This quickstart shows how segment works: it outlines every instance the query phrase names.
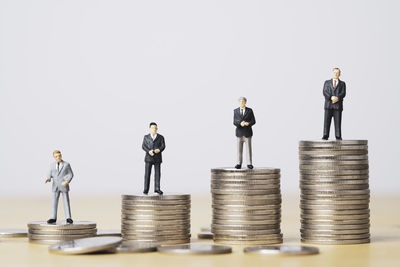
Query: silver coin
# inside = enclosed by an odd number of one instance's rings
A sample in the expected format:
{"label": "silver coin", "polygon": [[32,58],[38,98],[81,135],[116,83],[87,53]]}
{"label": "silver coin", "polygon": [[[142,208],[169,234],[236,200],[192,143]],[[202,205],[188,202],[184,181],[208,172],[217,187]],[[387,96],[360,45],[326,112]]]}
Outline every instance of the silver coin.
{"label": "silver coin", "polygon": [[308,180],[300,179],[300,184],[305,185],[326,185],[324,184],[331,185],[345,185],[364,184],[369,184],[369,179],[365,179],[349,180],[351,179],[339,180],[340,179],[335,180],[329,179],[330,180],[322,179],[317,180],[317,179],[312,180]]}
{"label": "silver coin", "polygon": [[321,231],[335,231],[354,230],[363,230],[369,233],[370,225],[370,224],[347,225],[318,225],[302,224],[301,228],[305,230],[314,231],[312,230]]}
{"label": "silver coin", "polygon": [[29,233],[31,234],[42,235],[78,235],[87,234],[92,235],[97,233],[97,229],[96,228],[90,229],[91,228],[87,229],[67,229],[63,230],[59,229],[51,230],[31,229],[29,229]]}
{"label": "silver coin", "polygon": [[189,212],[191,211],[186,209],[184,210],[158,210],[156,211],[152,210],[148,210],[130,209],[121,209],[121,213],[123,214],[132,215],[154,216],[156,215],[160,216],[167,215],[165,216],[178,215],[183,215],[191,213]]}
{"label": "silver coin", "polygon": [[321,210],[301,209],[301,213],[303,214],[310,215],[326,215],[324,216],[331,215],[361,215],[370,214],[370,210],[368,209],[362,209],[358,210],[354,209],[350,210],[328,210],[330,209],[325,210]]}
{"label": "silver coin", "polygon": [[357,234],[365,234],[369,233],[369,228],[367,229],[359,229],[339,230],[335,229],[331,230],[323,230],[317,229],[319,230],[314,229],[310,230],[311,229],[305,229],[301,228],[300,231],[302,234],[313,235],[338,235]]}
{"label": "silver coin", "polygon": [[333,225],[344,225],[355,224],[353,225],[360,224],[369,224],[370,220],[368,219],[350,220],[311,220],[303,219],[302,222],[306,224],[323,225],[328,225],[326,224]]}
{"label": "silver coin", "polygon": [[65,229],[63,230],[70,229],[81,229],[96,228],[96,223],[92,222],[84,221],[76,221],[72,224],[67,223],[64,221],[59,221],[54,224],[48,224],[47,222],[41,221],[36,221],[28,223],[28,228],[31,229],[39,229],[43,230],[50,229],[48,230],[57,229]]}
{"label": "silver coin", "polygon": [[278,200],[249,200],[245,201],[241,200],[236,201],[234,200],[214,200],[212,201],[213,205],[243,205],[248,206],[259,205],[257,206],[264,205],[274,205],[281,204],[281,200],[280,199]]}
{"label": "silver coin", "polygon": [[363,200],[333,200],[329,199],[323,200],[322,199],[318,200],[309,200],[301,199],[300,203],[306,205],[327,205],[325,204],[334,205],[365,205],[369,204],[369,199]]}
{"label": "silver coin", "polygon": [[157,251],[158,245],[153,243],[143,243],[124,241],[117,247],[116,248],[116,252],[121,253],[136,253],[153,252]]}
{"label": "silver coin", "polygon": [[279,219],[281,218],[281,214],[267,215],[221,215],[213,214],[213,219],[222,220],[252,220],[256,221],[263,220],[268,220],[275,219],[273,220]]}
{"label": "silver coin", "polygon": [[160,230],[158,231],[167,230],[182,230],[189,229],[190,227],[190,223],[185,224],[173,225],[137,225],[133,223],[134,224],[127,224],[124,222],[123,221],[121,228],[121,229],[128,230]]}
{"label": "silver coin", "polygon": [[97,232],[97,236],[112,236],[121,237],[121,231],[117,230],[101,230]]}
{"label": "silver coin", "polygon": [[280,194],[280,190],[276,189],[260,190],[227,190],[217,189],[213,189],[212,188],[211,193],[217,194],[221,194],[240,195],[254,195],[273,194]]}
{"label": "silver coin", "polygon": [[86,234],[68,235],[53,235],[35,234],[28,234],[29,239],[36,240],[68,240],[81,238],[92,237],[96,235],[94,234]]}
{"label": "silver coin", "polygon": [[299,155],[299,160],[306,160],[304,161],[311,160],[330,160],[347,161],[366,160],[370,159],[369,158],[368,155],[342,155],[344,156],[338,155],[332,155],[334,156],[327,154],[328,155],[320,154],[318,155]]}
{"label": "silver coin", "polygon": [[164,210],[174,210],[179,211],[186,210],[190,210],[190,205],[173,205],[169,206],[167,205],[163,206],[145,205],[134,205],[122,204],[122,209],[127,210],[149,210],[153,211]]}
{"label": "silver coin", "polygon": [[357,195],[368,195],[370,194],[370,190],[369,189],[357,190],[308,190],[302,189],[301,192],[304,195],[314,195],[323,196],[323,195],[339,197],[343,196],[347,196],[352,195],[350,196]]}
{"label": "silver coin", "polygon": [[214,239],[214,243],[228,245],[266,245],[279,244],[283,242],[283,239],[281,238],[276,238],[278,239],[262,240],[222,240]]}
{"label": "silver coin", "polygon": [[328,165],[321,165],[323,164],[318,165],[314,164],[316,165],[300,165],[300,171],[302,172],[306,171],[327,172],[336,172],[355,171],[360,171],[367,170],[369,169],[369,165],[342,165],[338,166]]}
{"label": "silver coin", "polygon": [[53,253],[64,254],[84,254],[102,251],[104,251],[115,248],[122,242],[122,238],[118,237],[112,237],[106,236],[104,237],[96,237],[77,239],[68,241],[64,241],[49,247],[49,252]]}
{"label": "silver coin", "polygon": [[254,205],[250,206],[240,205],[213,205],[212,203],[212,207],[215,211],[216,209],[227,210],[261,210],[259,209],[271,210],[280,209],[281,207],[281,205],[280,204],[270,205]]}
{"label": "silver coin", "polygon": [[224,179],[211,179],[211,184],[225,184],[244,185],[261,185],[278,184],[280,183],[280,179],[279,178],[271,179],[245,179],[247,178],[240,179],[236,178],[232,178],[228,179],[226,178]]}
{"label": "silver coin", "polygon": [[280,228],[280,224],[276,224],[274,225],[270,224],[264,225],[238,225],[220,224],[212,224],[212,232],[214,232],[216,230],[229,230],[227,229],[236,230],[263,230],[276,229]]}
{"label": "silver coin", "polygon": [[300,176],[300,180],[305,181],[324,180],[330,181],[345,180],[367,180],[369,179],[369,175],[368,174],[354,175],[341,175],[337,176],[333,175],[313,174],[306,174],[308,175],[301,174]]}
{"label": "silver coin", "polygon": [[122,213],[121,216],[122,219],[137,220],[152,220],[157,221],[162,220],[160,221],[169,220],[186,220],[190,219],[190,214],[180,215],[168,215],[170,216],[163,215],[159,216],[155,215],[137,215],[139,214],[131,215]]}
{"label": "silver coin", "polygon": [[212,197],[213,199],[218,200],[234,200],[238,201],[257,200],[272,200],[281,199],[281,194],[260,195],[235,195],[217,194],[213,194]]}
{"label": "silver coin", "polygon": [[185,244],[190,243],[190,239],[181,239],[171,240],[159,241],[151,239],[144,239],[138,240],[140,239],[136,239],[132,240],[127,240],[125,241],[131,242],[148,243],[156,243],[160,245],[168,245]]}
{"label": "silver coin", "polygon": [[355,151],[364,150],[368,150],[368,145],[342,145],[338,144],[340,145],[321,145],[303,146],[299,146],[299,150],[302,151],[318,151],[325,150],[329,152],[338,150],[339,151],[347,151],[352,150],[350,151],[357,150]]}
{"label": "silver coin", "polygon": [[367,145],[368,144],[368,140],[301,140],[298,145],[303,146],[322,145],[363,145]]}
{"label": "silver coin", "polygon": [[142,236],[166,236],[185,235],[190,235],[190,229],[186,229],[184,230],[123,230],[122,233],[124,235],[135,236],[133,235]]}
{"label": "silver coin", "polygon": [[232,235],[234,234],[226,235],[214,234],[214,238],[220,240],[239,240],[237,241],[244,240],[266,240],[273,239],[282,238],[282,234],[281,233],[277,233],[277,234],[256,235]]}
{"label": "silver coin", "polygon": [[267,210],[263,209],[253,210],[247,210],[235,209],[237,210],[231,209],[230,210],[224,209],[213,209],[212,212],[216,215],[230,215],[234,216],[235,215],[242,216],[251,215],[249,216],[260,215],[272,215],[279,214],[281,213],[281,209],[277,209]]}
{"label": "silver coin", "polygon": [[211,226],[202,226],[200,229],[200,231],[206,231],[210,232],[211,230]]}
{"label": "silver coin", "polygon": [[331,240],[343,240],[362,239],[366,239],[370,238],[370,233],[356,234],[311,234],[301,233],[301,237],[305,239]]}
{"label": "silver coin", "polygon": [[301,238],[301,242],[309,243],[313,244],[332,245],[340,245],[355,244],[359,244],[370,243],[370,238],[362,239],[341,240],[334,240],[324,239],[320,239],[314,238],[316,239]]}
{"label": "silver coin", "polygon": [[328,156],[347,156],[352,155],[350,156],[364,155],[368,155],[368,150],[310,150],[300,150],[299,152],[299,156],[323,156],[321,155]]}
{"label": "silver coin", "polygon": [[27,237],[28,235],[28,234],[27,230],[23,229],[0,229],[0,238],[14,238]]}
{"label": "silver coin", "polygon": [[351,210],[368,209],[369,205],[368,204],[364,205],[322,205],[306,205],[300,204],[300,208],[303,209],[322,210]]}
{"label": "silver coin", "polygon": [[127,235],[123,234],[123,239],[126,240],[151,240],[152,242],[156,242],[173,240],[177,240],[190,239],[191,235],[182,235],[164,236],[159,236],[161,235],[153,236],[149,236],[141,235],[143,236],[135,235]]}
{"label": "silver coin", "polygon": [[153,195],[121,195],[122,199],[129,200],[179,200],[183,199],[186,200],[190,200],[191,196],[190,194],[166,194],[160,195],[157,194]]}
{"label": "silver coin", "polygon": [[368,169],[354,170],[341,170],[337,169],[333,170],[315,170],[317,169],[311,170],[313,169],[308,170],[304,169],[300,169],[300,174],[303,175],[316,175],[335,176],[340,176],[359,175],[367,175],[369,174],[369,170]]}
{"label": "silver coin", "polygon": [[302,194],[300,195],[301,199],[310,200],[314,200],[329,199],[334,200],[338,199],[345,200],[365,200],[370,199],[370,197],[367,193],[367,195],[349,195],[345,196],[327,195],[306,195]]}
{"label": "silver coin", "polygon": [[191,245],[173,246],[168,246],[158,247],[158,251],[162,253],[173,254],[180,254],[201,255],[210,255],[223,254],[227,254],[232,252],[232,248],[231,247],[206,244],[189,244]]}
{"label": "silver coin", "polygon": [[275,229],[263,230],[233,230],[229,229],[219,230],[213,229],[212,233],[217,234],[215,235],[228,236],[244,235],[248,236],[259,235],[280,234],[281,233],[281,229],[279,228]]}
{"label": "silver coin", "polygon": [[257,246],[255,247],[247,247],[242,250],[246,253],[256,254],[271,255],[285,255],[283,256],[290,255],[288,256],[295,255],[295,256],[302,255],[312,255],[317,254],[319,253],[319,249],[315,247],[303,246]]}
{"label": "silver coin", "polygon": [[157,201],[153,200],[149,201],[129,200],[122,200],[122,204],[129,205],[146,205],[157,206],[176,205],[190,205],[191,202],[190,201],[182,200],[167,200]]}
{"label": "silver coin", "polygon": [[311,185],[307,185],[301,184],[300,187],[300,189],[305,190],[339,190],[337,191],[344,190],[360,190],[369,189],[369,184],[355,184],[351,185],[341,184],[327,184]]}
{"label": "silver coin", "polygon": [[203,232],[199,232],[197,236],[200,239],[213,239],[214,235],[211,231],[201,231]]}
{"label": "silver coin", "polygon": [[368,219],[370,216],[370,214],[349,215],[317,215],[301,214],[301,218],[305,220],[313,220],[317,221],[322,220],[344,220],[342,221],[349,220]]}
{"label": "silver coin", "polygon": [[310,159],[306,160],[300,159],[299,161],[300,165],[313,165],[332,166],[352,165],[368,165],[370,161],[366,160],[347,160],[327,159]]}
{"label": "silver coin", "polygon": [[233,225],[275,225],[280,223],[282,219],[268,220],[227,220],[217,219],[213,218],[212,221],[213,224],[217,224],[224,225],[222,224]]}
{"label": "silver coin", "polygon": [[240,173],[248,175],[257,174],[269,174],[280,173],[280,169],[272,168],[256,168],[249,170],[251,169],[238,169],[229,167],[227,168],[215,168],[211,169],[211,173],[214,174],[236,173]]}

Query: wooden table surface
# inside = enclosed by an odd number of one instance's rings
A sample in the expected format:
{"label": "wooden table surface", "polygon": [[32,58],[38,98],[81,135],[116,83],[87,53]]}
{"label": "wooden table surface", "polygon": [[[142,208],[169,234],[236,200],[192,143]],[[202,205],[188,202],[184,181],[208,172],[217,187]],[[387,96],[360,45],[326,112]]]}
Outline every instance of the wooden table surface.
{"label": "wooden table surface", "polygon": [[[47,245],[30,244],[26,238],[12,239],[0,239],[0,266],[69,266],[73,264],[85,266],[156,266],[160,267],[169,266],[203,266],[266,266],[365,266],[400,266],[400,197],[380,196],[373,196],[371,200],[371,230],[372,240],[371,244],[353,245],[312,245],[320,248],[320,255],[283,257],[284,256],[247,255],[242,252],[244,246],[233,246],[233,253],[224,255],[197,256],[185,255],[167,255],[158,253],[93,255],[65,256],[48,253]],[[51,196],[47,197],[0,197],[0,229],[26,229],[26,225],[29,221],[44,220],[48,218],[51,204]],[[99,230],[120,229],[120,217],[121,201],[119,195],[82,197],[71,194],[71,207],[74,220],[88,220],[97,222]],[[284,235],[284,244],[301,244],[299,230],[300,225],[299,200],[297,196],[283,198],[282,213],[282,231]],[[201,226],[209,226],[211,219],[211,198],[208,194],[204,196],[192,196],[192,243],[212,243],[212,240],[197,240],[197,234]],[[60,202],[59,214],[63,220],[63,210]]]}

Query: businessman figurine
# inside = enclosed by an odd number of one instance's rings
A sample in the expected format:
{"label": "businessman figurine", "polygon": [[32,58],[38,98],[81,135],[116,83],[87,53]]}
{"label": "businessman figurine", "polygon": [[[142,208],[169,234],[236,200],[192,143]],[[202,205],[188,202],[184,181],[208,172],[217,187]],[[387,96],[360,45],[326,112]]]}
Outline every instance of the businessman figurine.
{"label": "businessman figurine", "polygon": [[252,144],[251,142],[253,133],[252,130],[252,126],[256,123],[254,115],[252,109],[246,106],[247,100],[245,97],[239,97],[239,107],[234,110],[234,116],[233,123],[236,127],[237,147],[237,165],[234,167],[237,169],[241,169],[242,161],[243,147],[243,143],[246,143],[246,148],[247,166],[249,169],[253,169],[252,160]]}
{"label": "businessman figurine", "polygon": [[53,152],[53,156],[57,162],[51,164],[45,183],[47,183],[53,180],[52,187],[53,196],[52,205],[52,213],[51,218],[46,222],[50,224],[56,223],[57,217],[58,201],[61,193],[63,196],[64,211],[67,223],[72,224],[73,222],[71,216],[69,194],[69,184],[73,177],[73,173],[71,167],[69,163],[62,160],[62,155],[60,151],[56,150]]}
{"label": "businessman figurine", "polygon": [[324,107],[325,111],[324,118],[324,128],[322,140],[328,140],[329,138],[330,128],[332,117],[334,118],[336,140],[342,140],[341,127],[342,116],[343,104],[343,100],[346,95],[346,83],[340,80],[339,79],[341,72],[339,68],[333,68],[333,79],[325,81],[323,89],[323,94],[325,98],[325,103]]}
{"label": "businessman figurine", "polygon": [[162,162],[162,153],[165,148],[165,144],[164,137],[157,133],[158,129],[156,122],[151,122],[149,127],[150,129],[150,133],[144,136],[142,147],[146,153],[145,158],[145,166],[144,185],[144,189],[143,193],[147,195],[149,190],[150,178],[152,166],[154,165],[155,175],[155,186],[154,188],[155,192],[162,196],[163,192],[160,189],[160,177],[161,175],[160,170],[160,166]]}

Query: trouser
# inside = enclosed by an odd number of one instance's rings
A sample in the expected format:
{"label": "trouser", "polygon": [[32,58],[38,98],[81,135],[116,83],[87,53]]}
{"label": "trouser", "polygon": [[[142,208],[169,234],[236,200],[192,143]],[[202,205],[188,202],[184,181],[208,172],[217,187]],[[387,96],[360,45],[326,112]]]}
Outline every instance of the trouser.
{"label": "trouser", "polygon": [[243,143],[246,143],[246,157],[247,163],[248,165],[252,165],[252,142],[251,144],[252,137],[247,137],[241,136],[243,137],[237,137],[237,164],[241,165],[243,160],[242,161],[243,147]]}
{"label": "trouser", "polygon": [[150,183],[150,178],[152,166],[154,165],[155,175],[155,180],[154,178],[155,183],[154,190],[156,191],[160,190],[160,175],[161,175],[160,171],[160,167],[161,163],[156,163],[146,162],[145,165],[144,185],[144,191],[148,192]]}
{"label": "trouser", "polygon": [[325,109],[324,120],[324,128],[323,135],[327,137],[329,137],[332,117],[334,118],[335,130],[335,134],[336,138],[341,138],[342,134],[341,133],[341,126],[342,116],[342,112],[341,110],[329,109]]}
{"label": "trouser", "polygon": [[71,218],[70,203],[69,197],[69,193],[67,192],[62,192],[58,190],[55,192],[54,192],[52,204],[52,213],[51,218],[53,219],[57,219],[57,215],[58,205],[60,194],[64,195],[63,196],[63,201],[65,217],[68,219],[69,218]]}

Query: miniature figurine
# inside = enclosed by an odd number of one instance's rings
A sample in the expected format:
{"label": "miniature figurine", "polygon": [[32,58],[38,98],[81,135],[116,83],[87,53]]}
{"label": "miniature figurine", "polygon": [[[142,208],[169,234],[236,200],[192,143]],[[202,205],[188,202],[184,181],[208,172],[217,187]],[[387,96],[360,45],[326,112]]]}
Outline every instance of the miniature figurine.
{"label": "miniature figurine", "polygon": [[242,161],[243,147],[243,143],[246,143],[246,148],[247,166],[249,169],[253,169],[252,160],[252,144],[251,142],[253,134],[252,130],[252,126],[256,123],[255,119],[254,114],[251,108],[246,107],[247,99],[244,97],[239,97],[239,107],[234,110],[234,116],[233,123],[236,127],[237,147],[237,165],[234,167],[237,169],[241,169]]}
{"label": "miniature figurine", "polygon": [[343,100],[346,95],[346,85],[344,81],[339,80],[341,72],[339,68],[333,68],[333,79],[325,81],[323,89],[323,94],[325,98],[325,103],[324,107],[325,111],[324,118],[324,123],[323,140],[329,140],[330,128],[332,117],[334,118],[336,140],[342,140],[341,127],[342,116],[343,104]]}
{"label": "miniature figurine", "polygon": [[143,193],[147,195],[149,190],[150,178],[152,166],[154,165],[155,175],[155,185],[154,192],[162,196],[163,192],[160,189],[160,179],[161,173],[160,169],[162,161],[162,153],[165,148],[165,144],[164,137],[160,134],[157,133],[158,127],[155,122],[151,122],[149,127],[150,129],[150,133],[144,136],[142,147],[146,153],[145,158],[145,166],[144,185],[144,189]]}
{"label": "miniature figurine", "polygon": [[69,184],[74,176],[70,164],[67,162],[62,160],[62,153],[58,150],[53,151],[53,156],[57,162],[51,164],[45,183],[47,183],[53,180],[52,187],[53,196],[52,207],[52,213],[51,218],[46,222],[50,224],[56,223],[57,217],[58,202],[61,193],[63,195],[64,213],[65,213],[66,221],[69,225],[73,223],[71,216],[69,194]]}

